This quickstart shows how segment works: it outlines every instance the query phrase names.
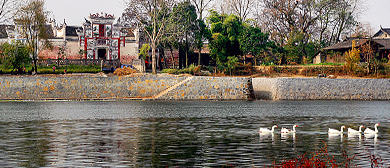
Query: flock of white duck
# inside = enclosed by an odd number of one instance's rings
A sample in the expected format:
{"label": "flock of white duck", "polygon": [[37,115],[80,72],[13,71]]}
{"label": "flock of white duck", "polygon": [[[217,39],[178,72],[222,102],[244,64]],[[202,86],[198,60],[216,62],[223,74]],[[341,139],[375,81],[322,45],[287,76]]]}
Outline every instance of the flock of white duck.
{"label": "flock of white duck", "polygon": [[[366,135],[367,134],[376,134],[378,133],[378,129],[377,127],[381,125],[378,123],[374,125],[374,130],[370,129],[371,128],[366,128],[363,133]],[[259,133],[272,133],[276,130],[274,129],[279,127],[277,125],[273,125],[271,129],[265,128],[261,128],[259,129]],[[340,131],[335,129],[329,128],[328,134],[343,134],[344,132],[345,126],[341,126],[341,130]],[[348,134],[361,134],[362,132],[362,128],[364,128],[364,126],[362,124],[359,128],[359,130],[351,129],[353,128],[348,128]],[[283,127],[282,128],[280,132],[285,134],[286,133],[295,133],[296,131],[296,129],[294,128],[298,127],[297,125],[293,125],[293,126],[292,130],[288,129],[287,129]]]}

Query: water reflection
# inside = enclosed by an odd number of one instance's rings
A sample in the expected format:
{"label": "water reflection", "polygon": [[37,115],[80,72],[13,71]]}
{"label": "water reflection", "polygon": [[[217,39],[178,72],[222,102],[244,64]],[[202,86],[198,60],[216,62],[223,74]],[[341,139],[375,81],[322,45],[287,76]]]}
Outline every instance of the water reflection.
{"label": "water reflection", "polygon": [[[244,101],[214,102],[140,102],[126,101],[104,102],[0,102],[0,157],[0,167],[176,167],[219,167],[229,165],[240,167],[261,167],[305,154],[309,157],[315,151],[325,147],[326,143],[329,154],[342,161],[342,150],[350,156],[357,155],[353,163],[363,168],[371,165],[366,155],[370,152],[387,160],[390,156],[388,128],[390,116],[385,110],[390,108],[389,102],[362,102],[348,101],[342,102],[334,101],[266,102],[260,101],[248,102]],[[380,122],[379,134],[365,135],[360,134],[354,135],[345,134],[332,136],[327,133],[327,129],[344,125],[371,125]],[[257,133],[260,127],[272,125],[288,125],[292,123],[299,123],[299,129],[297,133],[282,134],[278,128],[275,133],[261,134]]]}

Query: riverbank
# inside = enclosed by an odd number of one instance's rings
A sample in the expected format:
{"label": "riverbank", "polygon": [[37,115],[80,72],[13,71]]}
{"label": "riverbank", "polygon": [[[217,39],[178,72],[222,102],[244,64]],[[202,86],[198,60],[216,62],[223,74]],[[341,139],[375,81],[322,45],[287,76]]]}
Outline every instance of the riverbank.
{"label": "riverbank", "polygon": [[0,76],[0,100],[99,100],[124,99],[147,100],[250,100],[254,99],[277,100],[390,100],[390,79],[340,79],[318,78],[257,78],[235,77],[215,77],[193,76],[173,76],[169,75],[135,74],[131,76],[120,77],[116,76],[104,76],[104,74],[84,75],[69,75],[25,76]]}
{"label": "riverbank", "polygon": [[173,76],[143,75],[131,77],[105,76],[64,76],[4,76],[0,77],[0,99],[5,100],[93,100],[116,99],[164,100],[248,100],[253,98],[252,82],[250,78],[245,78],[237,77],[233,78],[217,77],[178,76]]}

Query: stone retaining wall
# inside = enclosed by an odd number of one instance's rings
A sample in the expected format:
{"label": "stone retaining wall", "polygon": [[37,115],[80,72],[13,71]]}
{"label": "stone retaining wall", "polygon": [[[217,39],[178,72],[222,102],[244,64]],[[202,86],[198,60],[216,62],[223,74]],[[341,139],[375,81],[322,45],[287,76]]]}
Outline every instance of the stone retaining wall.
{"label": "stone retaining wall", "polygon": [[158,99],[177,100],[187,99],[190,100],[246,100],[251,99],[255,96],[253,94],[252,79],[250,78],[226,77],[194,77],[186,83],[177,87],[160,98]]}
{"label": "stone retaining wall", "polygon": [[253,78],[253,86],[256,99],[284,100],[390,100],[390,79],[338,79],[316,78]]}
{"label": "stone retaining wall", "polygon": [[[146,99],[152,99],[157,95],[170,88],[189,78],[187,77],[160,77],[156,76],[138,77],[16,77],[12,76],[8,77],[0,77],[0,100],[34,100],[57,99]],[[250,78],[224,78],[202,77],[195,77],[188,81],[178,86],[165,94],[161,95],[158,99],[171,100],[169,99],[182,100],[202,99],[209,100],[219,99],[234,100],[246,100],[251,98],[252,88],[252,82]]]}

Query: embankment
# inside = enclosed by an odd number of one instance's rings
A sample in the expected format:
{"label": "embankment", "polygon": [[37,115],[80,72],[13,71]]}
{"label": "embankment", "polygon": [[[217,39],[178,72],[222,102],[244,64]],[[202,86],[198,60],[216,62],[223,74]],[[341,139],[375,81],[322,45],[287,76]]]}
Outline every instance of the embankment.
{"label": "embankment", "polygon": [[252,78],[255,97],[258,99],[279,100],[390,100],[390,79],[339,79],[317,78]]}
{"label": "embankment", "polygon": [[229,78],[207,77],[173,77],[168,76],[162,77],[157,76],[135,77],[41,77],[43,76],[34,77],[2,76],[0,79],[0,100],[38,100],[63,99],[72,100],[87,99],[139,99],[178,100],[247,100],[253,98],[252,82],[251,78]]}

